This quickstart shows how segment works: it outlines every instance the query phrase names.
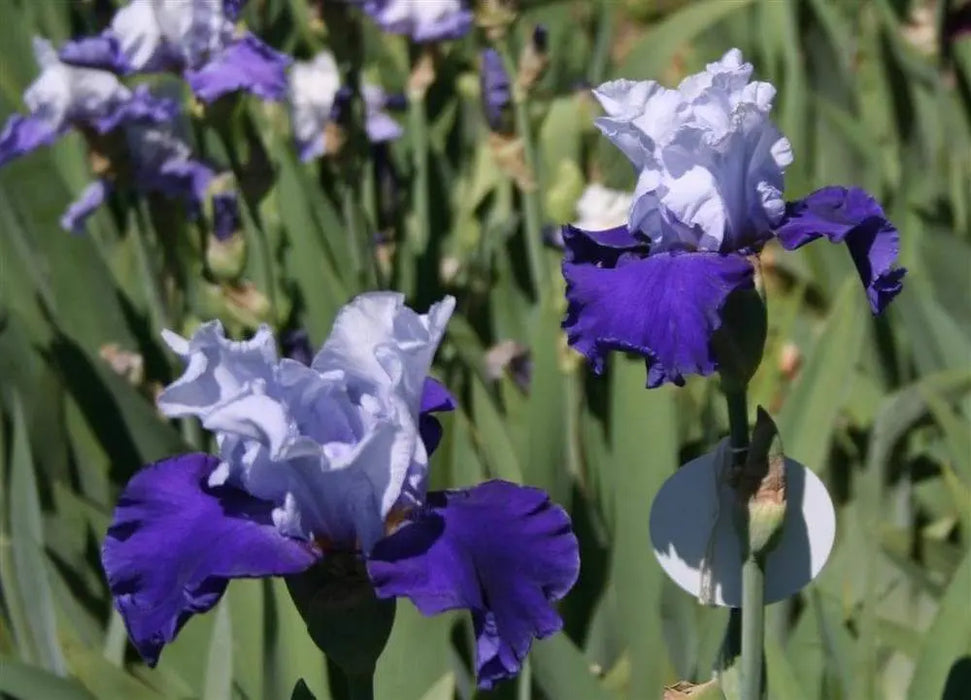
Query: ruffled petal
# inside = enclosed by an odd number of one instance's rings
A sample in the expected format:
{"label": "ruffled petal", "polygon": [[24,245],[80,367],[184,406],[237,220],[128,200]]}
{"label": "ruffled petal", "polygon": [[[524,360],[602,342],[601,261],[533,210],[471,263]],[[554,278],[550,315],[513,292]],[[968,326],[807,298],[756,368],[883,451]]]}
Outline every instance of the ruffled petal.
{"label": "ruffled petal", "polygon": [[195,613],[205,612],[218,602],[230,578],[295,574],[308,569],[320,556],[310,543],[279,535],[271,520],[272,505],[229,486],[208,487],[208,477],[220,460],[204,454],[189,454],[157,462],[139,471],[129,482],[120,498],[102,550],[102,560],[116,607],[122,615],[132,641],[149,666],[154,666],[164,645],[172,641],[185,622]]}
{"label": "ruffled petal", "polygon": [[368,571],[379,597],[406,596],[427,616],[462,607],[471,611],[477,640],[476,663],[480,687],[491,688],[495,682],[517,674],[534,638],[541,639],[558,631],[563,623],[551,603],[563,597],[576,581],[580,567],[577,539],[573,533],[568,515],[551,501],[544,491],[501,481],[490,481],[469,489],[430,493],[425,507],[412,515],[411,522],[377,543],[368,558]]}
{"label": "ruffled petal", "polygon": [[42,146],[51,145],[60,135],[60,131],[52,126],[47,119],[35,116],[24,116],[15,114],[8,119],[0,136],[0,167],[5,164]]}
{"label": "ruffled petal", "polygon": [[71,204],[62,216],[60,222],[63,229],[72,233],[82,233],[87,219],[92,214],[103,204],[111,190],[111,184],[104,180],[97,180],[87,186],[80,196]]}
{"label": "ruffled petal", "polygon": [[313,369],[323,373],[337,369],[343,370],[348,378],[348,385],[369,393],[375,389],[392,390],[401,395],[414,416],[418,415],[425,380],[433,358],[455,305],[455,298],[447,297],[430,307],[426,314],[418,314],[404,304],[404,294],[389,292],[374,292],[360,295],[342,308],[335,321],[330,335],[313,362]]}
{"label": "ruffled petal", "polygon": [[185,77],[195,95],[206,102],[211,102],[226,94],[238,91],[245,91],[267,100],[281,100],[286,96],[287,90],[286,70],[292,61],[289,57],[276,51],[250,33],[232,43],[198,70],[185,70]]}
{"label": "ruffled petal", "polygon": [[248,392],[251,384],[259,381],[271,383],[277,359],[276,345],[272,333],[268,327],[262,325],[251,339],[244,341],[233,341],[226,338],[222,324],[217,320],[202,325],[188,340],[168,331],[163,331],[163,338],[175,354],[186,362],[186,368],[182,376],[166,388],[157,398],[157,405],[164,414],[171,417],[190,416],[204,418],[216,408]]}
{"label": "ruffled petal", "polygon": [[588,358],[596,372],[602,372],[607,351],[618,350],[636,353],[647,359],[648,387],[656,387],[668,381],[682,386],[686,374],[709,375],[718,368],[710,340],[721,324],[719,312],[732,290],[753,288],[753,268],[743,256],[712,253],[661,253],[643,258],[616,255],[616,250],[606,249],[610,255],[599,264],[564,262],[562,269],[567,285],[568,311],[563,324],[571,345]]}
{"label": "ruffled petal", "polygon": [[899,231],[886,217],[880,205],[863,189],[832,186],[815,191],[801,200],[787,203],[785,216],[774,232],[787,250],[796,249],[822,236],[834,243],[845,242],[865,288],[873,313],[880,313],[902,289],[902,281],[907,269],[895,267],[899,250]]}

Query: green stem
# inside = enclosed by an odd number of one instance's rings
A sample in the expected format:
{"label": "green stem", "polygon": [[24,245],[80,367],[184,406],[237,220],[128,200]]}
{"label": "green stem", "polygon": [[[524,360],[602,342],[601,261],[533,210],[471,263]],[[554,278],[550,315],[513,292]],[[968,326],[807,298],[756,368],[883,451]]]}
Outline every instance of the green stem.
{"label": "green stem", "polygon": [[137,261],[140,268],[140,275],[147,304],[153,336],[158,337],[168,323],[168,318],[163,293],[160,287],[159,278],[151,259],[147,238],[147,219],[144,215],[141,202],[136,202],[133,208],[135,213],[135,224],[132,228],[132,234]]}
{"label": "green stem", "polygon": [[747,399],[746,390],[735,392],[729,392],[725,393],[729,422],[729,438],[732,451],[732,458],[733,466],[740,466],[744,464],[749,446],[749,433]]}
{"label": "green stem", "polygon": [[763,697],[762,686],[762,667],[765,623],[764,590],[764,563],[761,557],[750,552],[743,563],[742,574],[742,620],[741,643],[741,700],[759,700]]}
{"label": "green stem", "polygon": [[425,250],[430,239],[430,195],[428,126],[424,90],[413,90],[408,95],[408,114],[412,146],[411,150],[413,171],[412,191],[414,211],[414,225],[411,243],[411,248],[417,255]]}
{"label": "green stem", "polygon": [[[743,505],[741,512],[742,521],[738,529],[741,551],[746,552],[742,567],[741,645],[740,677],[741,700],[760,700],[763,696],[762,677],[765,619],[764,594],[764,560],[749,550],[748,541],[748,509]],[[746,390],[726,392],[733,468],[741,468],[745,463],[749,446],[749,432]]]}
{"label": "green stem", "polygon": [[545,298],[550,292],[549,276],[542,245],[542,208],[540,178],[534,138],[529,117],[529,107],[528,94],[515,78],[518,72],[509,41],[508,35],[497,48],[507,73],[514,80],[513,97],[516,132],[523,145],[524,158],[527,169],[534,181],[530,187],[520,187],[524,211],[526,246],[533,287],[537,301]]}
{"label": "green stem", "polygon": [[365,260],[368,252],[366,234],[363,228],[358,204],[356,187],[352,183],[350,177],[346,177],[343,186],[342,208],[349,252],[351,256],[351,263],[355,272],[355,277],[362,288],[366,287],[367,267]]}
{"label": "green stem", "polygon": [[374,700],[373,679],[373,674],[346,674],[348,696],[348,700]]}

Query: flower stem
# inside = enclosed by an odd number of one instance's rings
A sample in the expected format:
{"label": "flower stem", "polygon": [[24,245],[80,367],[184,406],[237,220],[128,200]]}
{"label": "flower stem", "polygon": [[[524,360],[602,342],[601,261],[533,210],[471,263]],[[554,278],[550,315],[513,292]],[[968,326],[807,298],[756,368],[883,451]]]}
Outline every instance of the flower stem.
{"label": "flower stem", "polygon": [[373,674],[346,674],[348,695],[348,700],[374,700],[373,679]]}
{"label": "flower stem", "polygon": [[[759,700],[763,697],[762,668],[765,623],[764,592],[764,560],[750,549],[748,534],[748,508],[743,506],[740,513],[741,521],[738,530],[741,551],[745,553],[742,569],[741,645],[740,675],[741,700]],[[746,390],[726,392],[733,469],[739,469],[744,466],[749,448],[749,432]]]}
{"label": "flower stem", "polygon": [[143,211],[143,203],[136,201],[134,205],[135,221],[131,229],[135,253],[140,270],[153,336],[158,337],[163,329],[168,325],[168,317],[163,294],[156,269],[152,263],[147,237],[148,233],[148,221]]}
{"label": "flower stem", "polygon": [[749,552],[743,564],[742,573],[741,689],[741,700],[759,700],[763,697],[762,686],[762,666],[765,622],[764,593],[764,562],[761,556]]}
{"label": "flower stem", "polygon": [[542,207],[538,160],[536,153],[535,141],[529,117],[528,91],[514,78],[519,73],[513,55],[508,35],[497,45],[497,50],[503,62],[507,74],[514,79],[513,100],[516,132],[523,145],[523,153],[526,169],[533,181],[527,184],[520,183],[520,190],[523,203],[527,254],[534,292],[537,300],[541,300],[550,293],[549,277],[542,244]]}
{"label": "flower stem", "polygon": [[411,248],[417,254],[422,252],[426,247],[430,238],[430,195],[428,126],[425,100],[426,94],[424,89],[409,90],[408,103],[408,114],[412,149],[411,150],[413,171],[412,190],[414,213],[414,224]]}

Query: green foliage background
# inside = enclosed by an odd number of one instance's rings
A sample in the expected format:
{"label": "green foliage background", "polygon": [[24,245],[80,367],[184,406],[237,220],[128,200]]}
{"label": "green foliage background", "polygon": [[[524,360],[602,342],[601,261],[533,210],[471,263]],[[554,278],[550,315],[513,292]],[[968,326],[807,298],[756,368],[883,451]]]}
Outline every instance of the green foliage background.
{"label": "green foliage background", "polygon": [[[971,38],[940,41],[944,18],[958,3],[893,0],[564,0],[526,4],[515,31],[519,39],[540,20],[549,27],[551,66],[529,103],[547,222],[568,221],[584,178],[628,189],[634,184],[627,162],[592,129],[593,102],[577,85],[616,76],[675,82],[735,45],[779,91],[774,115],[797,155],[786,182],[790,199],[827,184],[860,184],[878,196],[901,231],[906,287],[884,318],[872,319],[846,251],[820,242],[791,255],[769,248],[763,258],[770,308],[769,342],[750,397],[776,415],[787,452],[823,477],[838,506],[836,551],[820,577],[796,598],[770,607],[766,651],[770,698],[939,698],[968,697],[971,650],[971,125]],[[218,315],[238,334],[265,317],[278,328],[306,327],[315,346],[325,337],[337,308],[366,285],[367,270],[353,264],[335,180],[326,167],[297,161],[284,108],[246,99],[226,114],[193,119],[196,149],[233,169],[247,196],[248,295],[203,280],[200,232],[164,199],[117,203],[92,218],[87,235],[71,236],[58,228],[60,212],[89,179],[84,143],[77,135],[0,169],[0,581],[0,692],[23,699],[287,698],[300,677],[320,700],[330,698],[327,665],[306,634],[281,581],[236,581],[216,611],[192,620],[151,671],[127,648],[123,624],[111,608],[97,553],[120,487],[141,464],[200,445],[197,427],[166,423],[154,412],[152,393],[178,370],[156,334],[162,324],[181,330]],[[432,465],[434,486],[467,485],[494,476],[542,486],[571,511],[583,550],[581,580],[562,605],[566,632],[535,645],[523,678],[490,693],[474,692],[467,619],[459,614],[426,619],[402,601],[392,637],[378,668],[377,697],[404,700],[479,698],[590,700],[658,698],[667,683],[708,680],[728,614],[699,606],[664,577],[651,552],[646,516],[656,490],[681,463],[707,450],[728,428],[715,380],[645,392],[642,363],[617,356],[604,377],[592,377],[567,348],[559,330],[563,304],[535,304],[529,292],[519,195],[491,155],[475,77],[479,33],[445,48],[429,101],[433,235],[426,245],[414,244],[409,195],[411,130],[392,147],[405,187],[387,227],[404,237],[389,254],[388,281],[420,309],[449,291],[460,301],[435,371],[461,399]],[[21,93],[37,73],[29,46],[33,33],[59,42],[104,25],[92,1],[5,0],[0,7],[0,116],[22,110]],[[279,49],[307,54],[327,41],[303,0],[252,0],[244,16],[249,26]],[[390,90],[403,91],[408,72],[408,46],[367,26],[366,74]],[[509,338],[531,349],[530,391],[487,371],[485,350]],[[109,344],[142,356],[145,375],[128,382],[102,359]],[[550,249],[543,261],[557,280],[557,254]],[[795,349],[802,360],[797,372],[785,363]]]}

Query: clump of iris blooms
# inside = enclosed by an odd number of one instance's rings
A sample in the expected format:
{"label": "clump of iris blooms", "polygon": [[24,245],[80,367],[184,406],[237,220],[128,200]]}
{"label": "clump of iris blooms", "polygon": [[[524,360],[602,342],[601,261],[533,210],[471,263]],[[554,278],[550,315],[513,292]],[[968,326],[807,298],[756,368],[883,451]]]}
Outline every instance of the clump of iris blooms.
{"label": "clump of iris blooms", "polygon": [[722,324],[721,310],[734,292],[754,289],[754,268],[747,256],[757,255],[765,243],[775,237],[785,249],[795,249],[818,238],[845,243],[859,273],[873,312],[879,314],[901,289],[905,270],[896,267],[900,235],[871,195],[856,187],[825,187],[800,200],[787,202],[783,198],[783,170],[793,161],[790,144],[768,117],[776,90],[769,83],[750,81],[753,66],[743,62],[740,51],[731,50],[701,73],[687,77],[675,90],[651,81],[614,80],[593,91],[606,113],[595,124],[631,161],[639,177],[625,225],[598,231],[566,226],[563,233],[566,250],[562,271],[567,284],[568,311],[563,325],[572,346],[588,358],[596,372],[602,371],[608,350],[634,352],[646,358],[649,388],[669,382],[682,385],[686,374],[708,375],[720,369],[712,339]]}
{"label": "clump of iris blooms", "polygon": [[449,296],[421,315],[406,307],[399,293],[368,293],[355,298],[339,312],[328,340],[310,363],[278,358],[272,333],[264,326],[248,341],[227,340],[218,321],[202,325],[189,340],[168,332],[164,339],[186,363],[186,372],[159,395],[158,406],[167,416],[195,416],[216,436],[218,455],[188,454],[164,460],[139,470],[124,488],[103,548],[103,563],[114,599],[136,648],[151,666],[191,615],[207,611],[220,599],[230,578],[287,576],[293,593],[307,582],[299,578],[318,565],[354,571],[378,598],[409,597],[425,615],[460,608],[470,609],[477,641],[476,662],[480,687],[517,674],[532,642],[558,630],[562,623],[552,604],[571,588],[579,571],[578,545],[566,513],[539,490],[498,480],[451,491],[427,492],[429,457],[443,434],[433,412],[452,410],[455,401],[441,384],[428,377],[429,367],[455,303]]}
{"label": "clump of iris blooms", "polygon": [[[342,109],[341,102],[349,97],[349,93],[342,89],[338,67],[333,55],[328,51],[320,51],[311,61],[295,61],[288,71],[288,99],[293,133],[301,160],[306,161],[329,153],[324,132],[329,123],[339,121],[337,113]],[[360,88],[366,111],[365,129],[370,142],[377,144],[398,138],[402,133],[402,128],[385,110],[389,101],[381,87],[365,83]]]}
{"label": "clump of iris blooms", "polygon": [[408,35],[415,43],[426,43],[459,38],[470,30],[474,16],[464,0],[364,0],[364,9],[385,32]]}
{"label": "clump of iris blooms", "polygon": [[[24,101],[30,112],[27,116],[15,114],[7,122],[0,137],[0,166],[53,142],[72,129],[79,131],[88,142],[97,179],[86,187],[61,218],[61,226],[71,232],[82,232],[86,218],[102,205],[115,187],[123,185],[143,193],[154,192],[184,200],[193,215],[200,212],[216,174],[210,166],[194,158],[190,147],[175,132],[178,116],[178,104],[173,100],[153,95],[145,85],[130,90],[112,73],[96,69],[75,67],[62,62],[49,42],[35,37],[33,48],[42,73],[25,91]],[[235,196],[230,194],[223,209],[230,213],[236,212]]]}
{"label": "clump of iris blooms", "polygon": [[249,92],[263,99],[280,100],[286,95],[286,69],[290,62],[289,57],[274,50],[250,32],[238,32],[235,25],[245,0],[132,0],[116,12],[109,27],[97,36],[80,38],[65,45],[60,52],[61,59],[68,63],[111,71],[120,75],[161,72],[181,73],[197,98],[210,103],[224,95],[239,91]]}

